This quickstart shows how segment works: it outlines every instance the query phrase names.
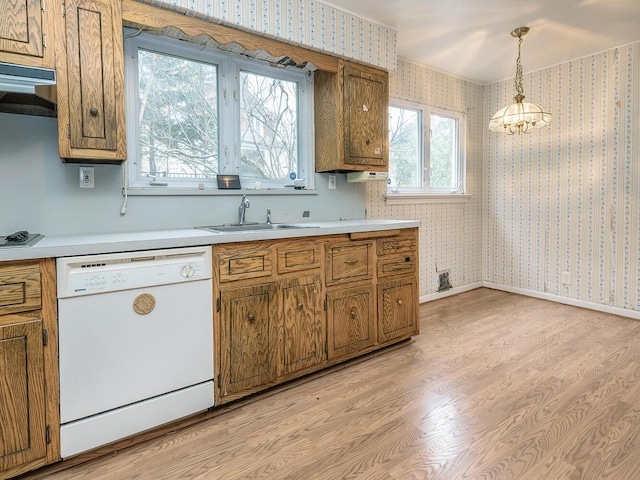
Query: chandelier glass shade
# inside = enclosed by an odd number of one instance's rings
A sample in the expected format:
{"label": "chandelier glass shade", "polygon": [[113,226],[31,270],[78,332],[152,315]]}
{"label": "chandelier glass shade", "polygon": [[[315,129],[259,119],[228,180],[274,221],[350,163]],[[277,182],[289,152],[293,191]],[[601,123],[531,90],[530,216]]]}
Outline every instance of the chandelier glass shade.
{"label": "chandelier glass shade", "polygon": [[519,39],[518,48],[518,54],[516,67],[515,88],[517,93],[514,99],[514,103],[501,109],[492,116],[489,126],[490,131],[499,132],[503,132],[509,135],[526,133],[527,134],[544,127],[550,124],[552,115],[542,107],[533,103],[523,102],[524,99],[522,83],[521,49],[522,37],[529,31],[529,27],[521,27],[512,31],[511,35]]}

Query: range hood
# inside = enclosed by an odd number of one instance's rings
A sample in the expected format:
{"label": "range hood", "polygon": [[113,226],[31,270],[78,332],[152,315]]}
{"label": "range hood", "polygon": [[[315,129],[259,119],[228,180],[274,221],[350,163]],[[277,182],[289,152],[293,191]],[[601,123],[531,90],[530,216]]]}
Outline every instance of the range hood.
{"label": "range hood", "polygon": [[9,92],[27,94],[36,94],[36,86],[47,85],[55,85],[55,70],[10,64],[0,62],[0,92]]}
{"label": "range hood", "polygon": [[54,70],[41,68],[10,64],[0,62],[0,112],[51,117],[57,117],[56,107],[57,97],[55,83],[56,76]]}

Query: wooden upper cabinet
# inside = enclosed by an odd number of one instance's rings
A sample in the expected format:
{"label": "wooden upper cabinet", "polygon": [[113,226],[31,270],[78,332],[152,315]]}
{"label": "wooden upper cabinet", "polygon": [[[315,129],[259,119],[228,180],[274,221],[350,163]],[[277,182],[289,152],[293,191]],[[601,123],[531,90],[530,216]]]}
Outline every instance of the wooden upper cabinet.
{"label": "wooden upper cabinet", "polygon": [[387,130],[388,104],[387,85],[385,76],[365,72],[361,69],[346,65],[343,70],[344,80],[345,140],[345,164],[379,166],[385,167],[387,163],[387,142],[388,134]]}
{"label": "wooden upper cabinet", "polygon": [[65,34],[58,44],[61,62],[66,62],[58,67],[58,117],[60,156],[64,159],[116,163],[126,158],[126,147],[124,113],[124,64],[121,3],[104,0],[67,0],[65,8]]}
{"label": "wooden upper cabinet", "polygon": [[53,25],[53,16],[56,0],[32,0],[0,0],[0,61],[10,63],[40,67],[46,67],[53,68],[54,64],[53,37],[54,32]]}
{"label": "wooden upper cabinet", "polygon": [[388,72],[340,60],[337,73],[318,71],[315,76],[315,98],[316,172],[336,171],[388,171]]}

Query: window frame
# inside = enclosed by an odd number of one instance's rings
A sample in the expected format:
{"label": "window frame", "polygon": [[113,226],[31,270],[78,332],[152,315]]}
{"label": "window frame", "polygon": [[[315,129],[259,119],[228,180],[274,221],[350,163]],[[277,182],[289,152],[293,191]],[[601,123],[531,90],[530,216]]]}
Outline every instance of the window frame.
{"label": "window frame", "polygon": [[[466,193],[466,114],[464,113],[397,98],[390,98],[389,107],[413,110],[419,112],[419,127],[421,131],[418,136],[420,143],[418,147],[420,164],[417,168],[421,171],[420,180],[420,185],[416,187],[406,187],[394,185],[391,177],[387,187],[387,198],[396,197],[416,196],[433,198],[439,202],[451,197],[469,197]],[[430,187],[431,146],[431,114],[454,119],[457,123],[457,133],[455,149],[456,153],[455,164],[458,188],[438,187]]]}
{"label": "window frame", "polygon": [[[203,195],[229,194],[229,190],[218,190],[216,179],[175,179],[157,178],[155,186],[147,178],[139,178],[138,160],[141,154],[140,142],[138,49],[215,65],[217,70],[218,156],[218,174],[239,174],[242,179],[240,155],[241,149],[239,75],[241,70],[297,83],[297,142],[298,166],[297,179],[304,179],[305,190],[295,190],[284,186],[294,183],[289,179],[278,181],[267,179],[241,180],[242,191],[253,191],[258,181],[262,192],[287,193],[314,192],[315,184],[313,114],[313,75],[306,72],[271,65],[258,59],[245,59],[233,54],[209,48],[203,49],[198,45],[171,38],[147,34],[136,35],[125,28],[125,90],[128,155],[124,172],[124,185],[129,194],[154,195]],[[232,190],[236,195],[239,190]]]}

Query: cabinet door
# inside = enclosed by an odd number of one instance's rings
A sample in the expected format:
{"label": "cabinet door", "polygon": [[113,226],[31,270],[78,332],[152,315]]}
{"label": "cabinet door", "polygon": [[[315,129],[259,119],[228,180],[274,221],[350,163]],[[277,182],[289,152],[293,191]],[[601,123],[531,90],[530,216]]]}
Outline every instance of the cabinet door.
{"label": "cabinet door", "polygon": [[278,311],[275,285],[270,283],[221,291],[221,335],[220,395],[223,397],[241,392],[248,392],[253,388],[272,381],[277,371],[276,364],[277,328],[276,320]]}
{"label": "cabinet door", "polygon": [[59,50],[66,52],[66,69],[59,69],[58,85],[59,125],[67,131],[61,133],[60,154],[62,158],[114,159],[125,159],[124,100],[124,75],[120,2],[112,2],[104,0],[67,0],[65,20],[65,44]]}
{"label": "cabinet door", "polygon": [[344,71],[345,149],[345,163],[360,165],[387,166],[388,150],[387,114],[388,102],[387,84],[384,76],[371,74],[350,66],[345,66]]}
{"label": "cabinet door", "polygon": [[378,316],[379,320],[378,331],[378,338],[380,343],[404,336],[409,336],[417,333],[417,311],[416,307],[417,299],[417,285],[414,276],[410,277],[387,281],[378,285]]}
{"label": "cabinet door", "polygon": [[45,9],[45,5],[42,0],[0,0],[0,61],[27,65],[53,67],[53,54],[50,55],[47,46],[46,31],[50,30],[50,20],[51,16]]}
{"label": "cabinet door", "polygon": [[339,290],[328,292],[327,297],[328,337],[328,355],[329,359],[335,358],[362,350],[375,344],[376,339],[375,328],[375,322],[376,312],[374,304],[374,298],[373,287],[369,285],[346,288]]}
{"label": "cabinet door", "polygon": [[[3,378],[0,389],[0,471],[28,463],[46,456],[45,430],[46,426],[42,329],[42,319],[0,326],[0,368]],[[2,323],[9,321],[12,316],[3,316]]]}
{"label": "cabinet door", "polygon": [[282,293],[282,311],[281,318],[284,324],[283,329],[283,356],[282,360],[283,374],[287,374],[313,366],[325,360],[326,356],[324,347],[326,339],[326,334],[321,315],[320,290],[320,280],[319,275],[311,275],[282,281],[281,285]]}

